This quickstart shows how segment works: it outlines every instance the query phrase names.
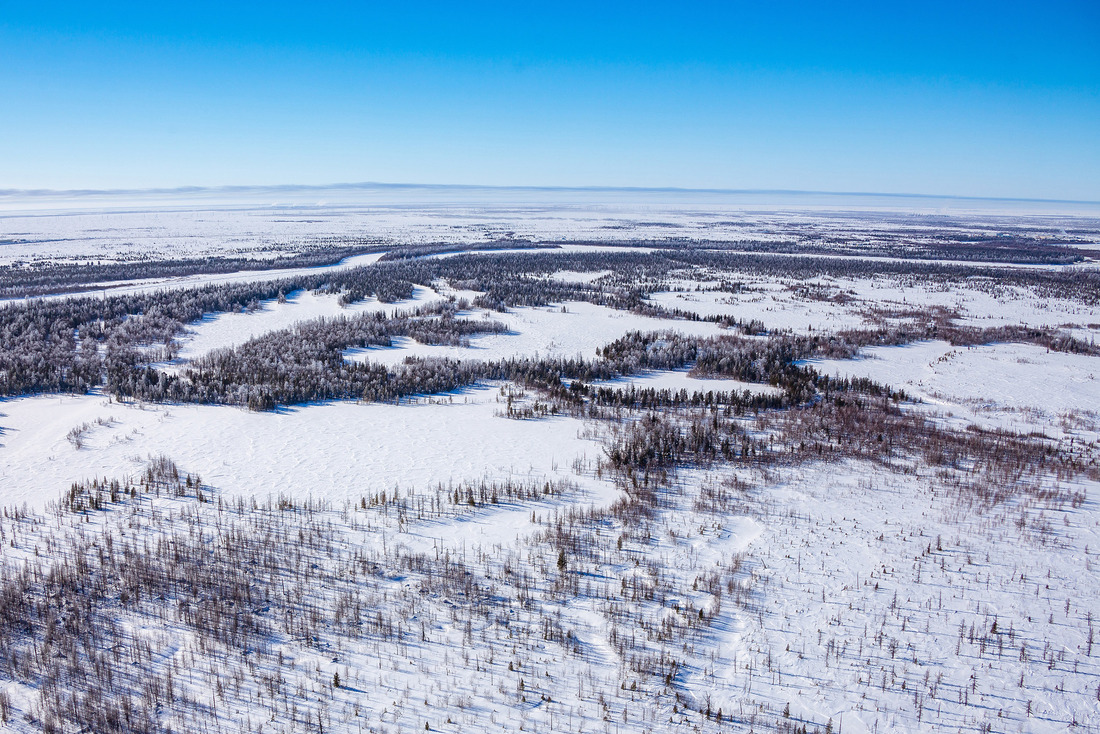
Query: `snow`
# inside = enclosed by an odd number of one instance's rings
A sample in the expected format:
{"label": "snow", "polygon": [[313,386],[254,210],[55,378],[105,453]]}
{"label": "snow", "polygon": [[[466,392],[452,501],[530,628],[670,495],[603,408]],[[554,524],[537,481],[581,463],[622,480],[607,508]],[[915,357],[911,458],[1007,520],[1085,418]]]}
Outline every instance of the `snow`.
{"label": "snow", "polygon": [[[1100,593],[1095,547],[1100,539],[1100,509],[1093,500],[1083,510],[964,510],[948,493],[934,492],[926,479],[890,473],[869,465],[851,464],[845,466],[813,465],[784,473],[751,503],[760,520],[762,533],[749,550],[762,591],[760,613],[746,615],[747,625],[716,640],[726,671],[753,664],[752,696],[777,711],[788,705],[792,717],[823,725],[831,718],[837,731],[842,715],[844,731],[857,719],[876,730],[934,731],[973,725],[975,714],[961,701],[965,696],[1010,731],[1056,731],[1074,719],[1086,726],[1098,724],[1094,690],[1100,666],[1085,654],[1086,619]],[[1025,534],[1014,522],[989,517],[1017,512],[1049,520],[1055,538],[1043,542]],[[1030,665],[1020,659],[1021,644],[1036,658],[1054,651],[1056,664]],[[718,690],[734,691],[745,676],[732,675],[725,680],[707,681]],[[929,712],[922,724],[916,720],[915,695]],[[931,695],[925,676],[930,671],[932,684],[942,675],[938,695]],[[988,642],[970,641],[970,624]],[[960,625],[966,625],[967,634],[960,643]],[[989,634],[994,619],[1000,632]]]}
{"label": "snow", "polygon": [[[992,294],[989,289],[932,283],[913,283],[911,279],[879,276],[864,279],[842,278],[818,278],[807,280],[748,276],[734,278],[743,284],[740,292],[698,291],[690,280],[679,284],[679,290],[653,293],[649,301],[666,307],[692,311],[702,316],[728,316],[746,321],[758,318],[769,329],[807,333],[864,328],[878,325],[877,310],[916,311],[941,308],[958,313],[958,324],[983,328],[1010,325],[1041,327],[1083,326],[1094,321],[1098,308],[1065,298],[1040,297],[1024,288],[999,285]],[[817,286],[829,295],[844,294],[840,299],[818,300],[799,296],[798,289]],[[1087,340],[1096,336],[1086,331],[1081,337]]]}
{"label": "snow", "polygon": [[[658,507],[632,537],[612,518],[595,528],[606,548],[620,547],[578,573],[594,589],[557,602],[542,583],[554,576],[554,554],[538,537],[571,513],[613,506],[621,492],[596,463],[604,454],[598,426],[570,417],[505,419],[501,384],[481,384],[456,392],[386,404],[324,403],[260,413],[224,406],[120,404],[102,395],[17,397],[0,402],[0,506],[43,512],[76,480],[137,477],[151,456],[167,455],[221,498],[331,499],[339,541],[355,552],[455,557],[494,593],[494,618],[463,629],[461,601],[418,592],[415,572],[380,576],[379,611],[423,624],[420,639],[339,641],[336,648],[278,635],[270,643],[288,663],[258,669],[301,685],[303,711],[327,694],[338,731],[444,730],[656,731],[665,730],[746,731],[790,714],[790,724],[848,732],[975,730],[985,721],[1006,732],[1098,731],[1097,657],[1086,653],[1089,621],[1100,597],[1100,483],[1087,477],[1041,479],[1049,492],[1080,493],[1080,504],[1015,497],[987,508],[947,487],[929,467],[908,474],[865,462],[678,468]],[[362,201],[345,206],[92,212],[53,216],[13,213],[0,218],[1,259],[121,259],[137,253],[259,253],[303,241],[319,230],[405,242],[486,242],[504,238],[591,239],[596,245],[565,245],[564,251],[595,251],[626,237],[749,237],[782,241],[793,228],[853,232],[867,213],[746,212],[744,206],[622,202],[593,206],[366,205]],[[1100,360],[1017,343],[962,347],[930,342],[865,349],[860,359],[808,361],[821,373],[865,377],[904,390],[922,402],[904,406],[961,429],[973,424],[1090,443],[1100,440]],[[825,332],[876,324],[874,309],[949,308],[974,325],[1024,324],[1058,326],[1087,341],[1100,335],[1098,307],[1007,288],[920,285],[894,278],[793,280],[737,274],[744,287],[736,293],[709,292],[688,273],[651,301],[699,313],[761,320],[770,329]],[[705,337],[725,333],[714,323],[648,318],[580,301],[499,313],[470,308],[460,318],[501,320],[508,333],[472,337],[465,347],[431,346],[397,338],[394,347],[347,351],[346,359],[394,365],[411,356],[493,360],[527,356],[594,357],[596,349],[630,331],[674,330]],[[678,604],[636,603],[651,619],[677,621],[688,603],[713,619],[684,648],[677,690],[696,707],[708,699],[728,717],[722,726],[682,707],[652,705],[657,688],[629,670],[608,635],[619,626],[604,613],[605,597],[627,607],[626,583],[661,574]],[[473,298],[439,283],[396,305],[368,300],[342,308],[334,296],[302,291],[248,313],[212,314],[189,327],[175,365],[304,320],[419,305],[450,296]],[[522,503],[450,508],[440,517],[398,519],[376,509],[348,510],[381,490],[432,498],[436,485],[505,478],[572,483],[563,495]],[[131,533],[123,509],[77,519],[46,515],[27,524],[0,514],[4,558],[31,559],[51,533],[87,533],[112,522]],[[694,391],[775,391],[769,386],[691,377],[686,369],[646,372],[603,384]],[[193,632],[149,618],[126,617],[119,624],[159,644],[186,669]],[[262,690],[250,681],[222,702],[227,725],[242,725]],[[704,487],[739,478],[736,500],[720,514],[692,504]],[[134,284],[126,288],[157,288],[288,275],[275,271]],[[725,573],[737,562],[721,599],[692,583],[709,572]],[[38,692],[0,677],[19,711],[29,711]],[[508,563],[534,578],[523,602],[503,569]],[[579,653],[537,631],[546,619],[558,622]],[[611,273],[559,270],[552,278],[587,283]],[[845,298],[818,301],[798,293],[808,284]],[[875,219],[876,237],[902,227],[896,220]],[[149,508],[179,512],[179,500],[148,500]],[[201,677],[179,683],[205,698]],[[340,690],[325,685],[336,671],[346,682]],[[373,262],[378,253],[339,266]]]}
{"label": "snow", "polygon": [[1032,344],[995,344],[956,348],[944,341],[929,341],[902,346],[863,349],[863,357],[852,360],[808,360],[804,362],[823,374],[869,378],[914,396],[941,413],[947,412],[958,420],[1027,433],[1034,431],[1059,432],[1059,416],[1078,414],[1095,418],[1100,404],[1100,358],[1056,352]]}
{"label": "snow", "polygon": [[1096,312],[1096,307],[1068,299],[1045,296],[1039,297],[1025,289],[1001,284],[992,292],[975,287],[948,286],[941,284],[915,285],[883,278],[866,281],[839,279],[835,281],[836,287],[850,290],[869,305],[904,309],[941,307],[957,312],[961,316],[959,323],[983,328],[1004,325],[1025,325],[1039,327],[1058,327],[1068,323],[1087,322]]}
{"label": "snow", "polygon": [[499,242],[508,238],[549,242],[696,241],[756,241],[828,243],[833,236],[849,245],[877,244],[902,234],[921,244],[934,244],[944,231],[995,238],[1004,226],[1094,226],[1100,205],[1084,203],[977,200],[757,192],[449,188],[445,187],[390,187],[368,184],[338,187],[286,187],[165,192],[0,192],[0,264],[31,260],[101,260],[166,257],[194,257],[212,254],[263,257],[316,241],[317,233],[396,244]]}
{"label": "snow", "polygon": [[[517,421],[495,416],[503,410],[496,387],[482,387],[399,405],[340,403],[311,405],[270,414],[220,406],[123,404],[95,395],[76,397],[37,396],[0,402],[0,425],[3,429],[0,468],[0,505],[28,505],[41,511],[75,480],[104,476],[118,478],[137,475],[150,455],[166,454],[214,486],[237,495],[267,497],[285,493],[341,500],[395,487],[424,487],[484,478],[570,477],[574,458],[598,454],[598,444],[579,437],[584,424],[565,417],[536,421]],[[65,439],[69,431],[86,423],[93,424],[79,450]]]}
{"label": "snow", "polygon": [[778,395],[781,391],[774,386],[731,379],[689,376],[690,367],[674,370],[655,370],[622,377],[614,380],[594,382],[593,385],[620,387],[632,386],[641,389],[649,389],[678,391],[685,390],[690,394],[697,392],[748,392],[756,394],[773,394]]}
{"label": "snow", "polygon": [[734,294],[719,292],[657,292],[650,297],[650,301],[661,306],[697,312],[700,316],[727,316],[747,322],[756,319],[762,321],[766,328],[772,330],[790,330],[795,332],[832,331],[865,327],[868,322],[857,305],[849,306],[798,299],[790,291],[787,285],[775,281],[761,280],[756,282],[747,291]]}
{"label": "snow", "polygon": [[590,283],[602,277],[612,274],[612,270],[605,270],[589,272],[583,272],[563,270],[553,273],[550,277],[554,280],[569,283]]}
{"label": "snow", "polygon": [[176,362],[180,363],[198,358],[216,349],[236,346],[269,332],[288,328],[299,322],[316,319],[378,312],[391,313],[444,300],[442,296],[432,289],[415,285],[413,298],[392,303],[381,303],[372,297],[347,305],[340,305],[338,295],[301,291],[296,291],[286,295],[286,303],[279,303],[277,298],[262,302],[260,308],[250,312],[211,314],[199,322],[189,326],[186,334],[176,339],[181,345]]}
{"label": "snow", "polygon": [[552,307],[520,307],[501,313],[475,309],[465,314],[466,318],[490,318],[505,324],[510,331],[502,334],[476,335],[470,338],[468,348],[420,344],[410,339],[394,339],[396,346],[389,348],[349,349],[345,354],[348,361],[369,362],[390,365],[400,364],[408,357],[495,360],[532,356],[594,359],[596,350],[632,331],[646,332],[670,329],[699,336],[711,336],[723,333],[723,329],[714,323],[651,318],[585,302],[569,302]]}
{"label": "snow", "polygon": [[[33,300],[65,298],[74,298],[90,295],[102,296],[125,295],[172,289],[197,288],[206,285],[269,281],[341,270],[369,265],[378,261],[385,253],[371,253],[348,257],[333,265],[302,268],[289,268],[262,270],[252,270],[215,274],[199,274],[166,279],[160,278],[139,279],[122,283],[105,282],[81,291],[52,295],[35,296]],[[0,299],[0,304],[22,301],[24,299]]]}

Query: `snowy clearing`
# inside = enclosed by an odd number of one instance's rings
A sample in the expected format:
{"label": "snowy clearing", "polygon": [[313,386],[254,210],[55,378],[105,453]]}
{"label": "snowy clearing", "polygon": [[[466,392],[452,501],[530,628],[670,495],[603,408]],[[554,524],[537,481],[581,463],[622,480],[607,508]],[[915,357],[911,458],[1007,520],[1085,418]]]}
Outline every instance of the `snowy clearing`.
{"label": "snowy clearing", "polygon": [[[217,406],[137,405],[112,402],[101,396],[23,398],[0,403],[4,463],[0,466],[0,505],[28,505],[39,510],[58,498],[73,480],[104,476],[119,478],[137,474],[150,455],[170,455],[212,484],[236,495],[266,497],[287,493],[337,500],[357,497],[360,493],[403,487],[423,487],[484,478],[570,476],[572,460],[599,452],[594,442],[577,437],[584,425],[568,417],[542,421],[515,421],[494,416],[502,409],[497,388],[485,387],[398,405],[339,403],[302,407],[276,413],[259,413]],[[66,437],[72,428],[90,423],[78,450]]]}
{"label": "snowy clearing", "polygon": [[390,365],[401,364],[407,357],[496,360],[524,357],[594,357],[596,350],[631,331],[658,331],[668,329],[701,336],[711,336],[723,333],[723,329],[714,323],[652,318],[628,313],[585,302],[568,302],[558,306],[543,308],[528,307],[516,308],[504,313],[493,313],[478,309],[463,315],[467,318],[491,318],[508,326],[509,333],[474,336],[470,338],[468,347],[454,347],[419,344],[409,339],[401,339],[394,348],[376,348],[349,350],[345,356],[350,360]]}
{"label": "snowy clearing", "polygon": [[865,377],[901,389],[927,403],[930,408],[953,415],[959,420],[1021,432],[1061,430],[1060,417],[1069,414],[1095,417],[1100,407],[1100,358],[1052,352],[1037,346],[1022,344],[998,344],[970,347],[955,347],[945,342],[931,341],[896,347],[875,347],[867,349],[863,358],[852,360],[812,360],[807,363],[823,374]]}

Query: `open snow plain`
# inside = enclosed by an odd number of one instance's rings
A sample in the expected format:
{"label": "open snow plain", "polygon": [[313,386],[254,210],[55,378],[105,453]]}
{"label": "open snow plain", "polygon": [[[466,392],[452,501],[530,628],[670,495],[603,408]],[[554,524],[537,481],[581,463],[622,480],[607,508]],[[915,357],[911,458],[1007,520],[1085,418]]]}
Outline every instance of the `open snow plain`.
{"label": "open snow plain", "polygon": [[[15,731],[102,731],[1025,732],[1100,731],[1100,380],[1100,284],[1087,241],[1100,222],[1079,215],[963,214],[933,217],[887,211],[755,210],[617,203],[612,207],[394,207],[371,214],[343,207],[297,209],[286,253],[353,234],[381,248],[343,266],[174,276],[85,297],[66,287],[0,308],[0,726]],[[268,251],[287,212],[248,208],[11,215],[5,235],[16,259],[129,259],[128,242],[186,243],[200,257]],[[565,248],[484,250],[503,236],[568,243]]]}

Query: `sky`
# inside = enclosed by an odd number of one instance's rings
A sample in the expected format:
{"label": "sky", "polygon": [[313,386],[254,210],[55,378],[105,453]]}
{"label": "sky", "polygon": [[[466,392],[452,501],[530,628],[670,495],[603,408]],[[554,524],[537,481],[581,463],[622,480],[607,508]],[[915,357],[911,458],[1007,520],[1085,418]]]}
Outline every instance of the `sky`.
{"label": "sky", "polygon": [[0,2],[0,189],[94,189],[375,182],[507,186],[611,186],[909,193],[1099,201],[1100,193],[1100,6],[1099,2],[720,2],[285,3]]}

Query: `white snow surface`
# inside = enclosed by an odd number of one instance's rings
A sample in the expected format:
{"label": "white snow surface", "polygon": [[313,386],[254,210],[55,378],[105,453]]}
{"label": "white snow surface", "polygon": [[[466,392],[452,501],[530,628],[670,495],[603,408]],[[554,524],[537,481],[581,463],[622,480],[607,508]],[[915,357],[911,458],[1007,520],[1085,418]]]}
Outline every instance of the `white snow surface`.
{"label": "white snow surface", "polygon": [[158,192],[0,192],[0,264],[31,260],[95,261],[212,255],[268,257],[314,241],[319,233],[397,244],[505,242],[509,239],[554,242],[689,241],[740,240],[827,243],[826,235],[842,233],[847,244],[875,243],[902,233],[918,242],[933,243],[942,231],[960,231],[995,238],[1005,226],[1051,226],[1066,221],[1095,229],[1100,205],[1062,202],[1027,202],[763,192],[714,192],[487,189],[364,186]]}
{"label": "white snow surface", "polygon": [[746,392],[760,394],[780,394],[780,389],[774,386],[731,379],[691,376],[689,367],[675,370],[654,370],[626,376],[613,380],[595,382],[594,385],[620,387],[633,386],[639,389],[649,389],[679,391],[686,390],[690,395],[699,392]]}
{"label": "white snow surface", "polygon": [[868,378],[915,396],[932,409],[963,421],[1028,433],[1034,431],[1060,433],[1064,415],[1078,414],[1095,420],[1100,409],[1100,357],[1054,352],[1032,344],[994,344],[958,348],[942,341],[929,341],[902,346],[865,348],[862,357],[852,360],[809,360],[805,362],[823,374]]}
{"label": "white snow surface", "polygon": [[[124,404],[96,395],[76,397],[38,396],[0,402],[0,505],[24,505],[40,510],[59,497],[72,481],[104,476],[122,478],[139,474],[150,455],[167,454],[211,484],[235,495],[273,497],[282,493],[343,500],[394,487],[421,487],[486,479],[569,476],[573,459],[599,453],[598,445],[580,437],[582,422],[563,417],[537,421],[515,421],[494,415],[503,410],[496,387],[478,387],[459,393],[394,404],[329,403],[263,413],[219,406]],[[86,423],[92,424],[78,450],[66,438],[69,431]]]}
{"label": "white snow surface", "polygon": [[175,362],[179,363],[197,358],[217,349],[237,346],[251,339],[273,331],[289,328],[302,321],[377,312],[391,313],[443,300],[442,296],[432,289],[415,285],[412,299],[390,303],[382,303],[371,297],[352,304],[340,305],[338,295],[300,291],[287,294],[285,304],[273,299],[262,302],[259,309],[249,312],[212,314],[189,327],[187,333],[176,339],[182,345]]}
{"label": "white snow surface", "polygon": [[[1003,732],[1073,731],[1067,721],[1091,731],[1100,724],[1095,695],[1100,666],[1088,652],[1089,619],[1100,591],[1096,549],[1100,539],[1100,508],[1093,499],[1080,509],[1023,509],[1017,505],[979,510],[934,487],[926,478],[901,475],[859,462],[842,465],[812,464],[771,477],[744,475],[759,488],[744,502],[759,522],[760,533],[750,547],[751,576],[760,592],[759,607],[741,618],[743,625],[719,632],[714,644],[721,657],[712,670],[698,677],[697,686],[713,692],[716,705],[737,706],[738,693],[822,729],[831,719],[834,731],[942,731],[973,726],[987,717],[1003,722]],[[1026,662],[1053,653],[1054,663],[1037,665]],[[1097,482],[1085,482],[1077,487],[1095,496]]]}
{"label": "white snow surface", "polygon": [[[291,663],[275,672],[307,681],[302,706],[320,689],[347,715],[332,730],[421,730],[468,731],[749,731],[758,715],[835,731],[973,731],[986,721],[1007,732],[1100,731],[1099,659],[1087,639],[1100,599],[1100,486],[1095,480],[1044,478],[1051,493],[1079,493],[1080,503],[1008,501],[990,509],[944,491],[931,470],[909,474],[851,461],[765,468],[681,469],[645,528],[645,542],[626,540],[633,561],[584,569],[585,582],[597,589],[555,609],[579,654],[572,658],[547,638],[517,654],[513,630],[497,619],[466,633],[450,599],[425,601],[435,615],[420,642],[351,644],[334,656],[297,639],[275,642]],[[442,520],[402,521],[363,511],[371,526],[348,532],[363,549],[393,544],[432,556],[450,552],[485,570],[509,557],[527,572],[554,561],[538,557],[531,540],[557,512],[613,505],[620,491],[594,468],[604,451],[591,426],[576,418],[506,419],[500,385],[492,384],[393,404],[323,403],[258,414],[229,406],[120,404],[102,395],[25,397],[0,401],[0,504],[43,513],[75,480],[137,477],[150,457],[165,454],[226,498],[317,497],[349,505],[382,490],[426,493],[439,484],[502,478],[574,481],[576,492],[551,500],[480,508]],[[739,236],[783,240],[792,227],[828,232],[829,223],[859,224],[859,213],[770,212],[617,202],[602,207],[366,206],[91,212],[54,216],[20,212],[0,217],[0,259],[113,259],[141,253],[258,254],[324,229],[403,242],[492,241],[507,236],[588,239]],[[1049,352],[1030,344],[995,344],[970,348],[926,342],[865,350],[860,359],[811,361],[819,372],[872,378],[920,398],[917,407],[960,429],[974,424],[1088,442],[1100,441],[1100,358]],[[1082,340],[1095,339],[1098,307],[1006,289],[916,287],[896,279],[798,281],[744,276],[740,293],[704,292],[688,276],[652,301],[706,315],[726,315],[808,334],[876,324],[875,308],[946,307],[974,325],[1023,324],[1061,326]],[[461,317],[502,320],[509,333],[472,337],[467,347],[437,347],[399,338],[393,348],[348,351],[347,359],[394,365],[411,356],[485,360],[532,355],[593,358],[596,349],[628,332],[670,329],[708,337],[724,331],[714,323],[646,318],[583,302],[497,313],[471,309]],[[680,601],[713,617],[688,650],[676,684],[693,706],[724,710],[725,724],[670,705],[647,722],[635,714],[652,689],[627,687],[633,675],[608,639],[615,626],[599,610],[603,586],[617,594],[659,572],[678,582]],[[248,314],[214,314],[189,328],[176,364],[307,319],[417,305],[458,293],[438,284],[397,305],[369,300],[341,309],[335,297],[299,291]],[[769,391],[768,386],[690,377],[686,369],[632,375],[606,384],[675,389]],[[701,490],[734,476],[740,489],[726,512],[699,510],[692,503]],[[721,599],[691,581],[734,561],[743,564]],[[246,687],[226,704],[225,717],[240,726],[258,689]],[[157,288],[235,278],[281,277],[287,273],[258,273],[132,285],[127,288]],[[0,690],[12,691],[18,711],[29,711],[37,691],[8,682],[0,670]],[[560,271],[553,277],[579,283],[609,274]],[[181,650],[189,641],[179,626],[162,632]],[[417,582],[412,574],[392,580],[395,594]],[[676,621],[680,605],[664,604],[653,611]],[[142,635],[155,626],[152,620],[126,620]],[[346,688],[323,687],[335,671],[345,677]],[[47,514],[34,532],[49,533],[55,517]],[[31,545],[1,551],[30,558]],[[905,226],[936,228],[916,217]]]}
{"label": "white snow surface", "polygon": [[595,358],[596,349],[632,331],[644,332],[670,330],[701,336],[712,336],[723,333],[723,329],[714,323],[652,318],[585,302],[569,302],[551,307],[520,307],[501,313],[476,309],[464,315],[468,318],[490,318],[509,327],[508,333],[477,335],[470,338],[468,348],[420,344],[408,338],[395,339],[396,346],[391,348],[349,349],[345,354],[348,360],[392,365],[399,364],[407,357],[497,360],[526,356]]}

